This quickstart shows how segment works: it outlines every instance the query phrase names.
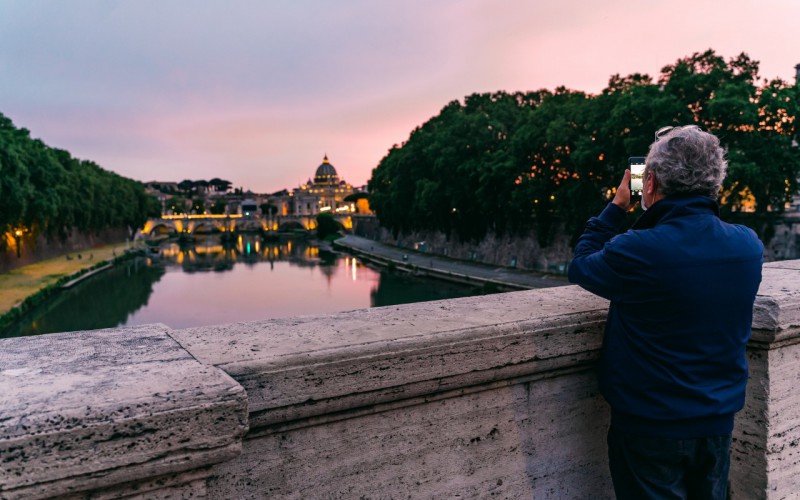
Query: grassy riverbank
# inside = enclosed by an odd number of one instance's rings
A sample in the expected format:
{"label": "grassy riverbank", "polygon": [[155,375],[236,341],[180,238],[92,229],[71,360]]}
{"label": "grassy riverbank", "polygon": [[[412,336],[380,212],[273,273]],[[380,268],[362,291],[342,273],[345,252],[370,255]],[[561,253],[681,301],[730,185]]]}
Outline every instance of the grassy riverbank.
{"label": "grassy riverbank", "polygon": [[73,278],[92,269],[111,262],[116,258],[122,256],[127,247],[127,243],[120,243],[67,254],[59,257],[42,261],[15,269],[7,273],[0,274],[0,330],[6,325],[11,322],[28,307],[35,305],[56,288]]}

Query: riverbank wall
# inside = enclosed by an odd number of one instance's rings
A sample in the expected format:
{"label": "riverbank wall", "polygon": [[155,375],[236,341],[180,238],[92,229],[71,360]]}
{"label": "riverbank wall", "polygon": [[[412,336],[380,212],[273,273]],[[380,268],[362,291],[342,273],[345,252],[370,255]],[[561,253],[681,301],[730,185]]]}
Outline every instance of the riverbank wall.
{"label": "riverbank wall", "polygon": [[534,234],[522,237],[498,236],[490,233],[479,242],[461,242],[453,236],[449,236],[439,231],[418,231],[400,234],[396,237],[388,230],[380,226],[376,217],[353,216],[353,234],[387,244],[441,256],[499,266],[510,267],[541,272],[565,274],[567,265],[572,255],[572,248],[568,237],[559,234],[549,246],[542,247]]}
{"label": "riverbank wall", "polygon": [[765,245],[765,261],[772,261],[792,259],[796,259],[800,258],[800,216],[795,215],[791,217],[783,217],[774,227],[774,233]]}
{"label": "riverbank wall", "polygon": [[24,233],[20,239],[19,254],[18,257],[17,240],[9,234],[5,234],[5,243],[0,252],[0,273],[8,272],[17,268],[44,260],[56,257],[72,252],[88,250],[100,246],[121,243],[127,241],[128,231],[124,228],[109,228],[97,233],[73,231],[64,239],[56,237],[49,238],[41,234]]}
{"label": "riverbank wall", "polygon": [[[608,303],[574,286],[552,288],[311,316],[175,330],[160,325],[57,334],[0,340],[0,407],[4,419],[0,431],[0,497],[7,498],[185,498],[444,498],[613,498],[604,448],[609,412],[598,391],[594,375]],[[732,448],[731,482],[733,499],[791,498],[800,488],[799,426],[800,411],[800,260],[767,264],[753,312],[753,335],[747,350],[750,371],[745,408],[737,415]]]}
{"label": "riverbank wall", "polygon": [[452,258],[400,248],[353,235],[347,235],[336,240],[332,244],[337,249],[343,250],[359,258],[362,262],[369,263],[391,270],[408,273],[418,276],[425,276],[463,284],[482,286],[485,292],[535,289],[567,285],[566,277],[559,274],[536,273],[507,267],[490,266],[472,261],[460,261]]}

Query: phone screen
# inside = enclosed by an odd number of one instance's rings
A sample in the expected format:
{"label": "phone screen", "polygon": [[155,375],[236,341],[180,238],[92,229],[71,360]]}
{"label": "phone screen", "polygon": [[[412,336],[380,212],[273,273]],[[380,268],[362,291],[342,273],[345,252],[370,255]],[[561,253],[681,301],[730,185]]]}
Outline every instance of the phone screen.
{"label": "phone screen", "polygon": [[631,173],[630,192],[631,190],[631,199],[636,200],[640,199],[644,188],[643,181],[643,177],[645,166],[645,157],[632,157],[629,161],[629,166]]}

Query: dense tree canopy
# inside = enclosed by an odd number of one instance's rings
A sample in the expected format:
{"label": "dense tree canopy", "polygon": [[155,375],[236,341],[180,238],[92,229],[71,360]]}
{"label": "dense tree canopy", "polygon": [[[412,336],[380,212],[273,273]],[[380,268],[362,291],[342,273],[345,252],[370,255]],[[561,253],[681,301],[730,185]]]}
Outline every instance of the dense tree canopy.
{"label": "dense tree canopy", "polygon": [[394,146],[375,169],[369,182],[370,202],[382,224],[395,232],[425,229],[440,230],[463,239],[478,240],[488,232],[520,234],[534,229],[541,243],[547,244],[556,231],[578,234],[587,218],[600,210],[619,181],[630,156],[646,156],[655,130],[663,126],[695,124],[719,136],[728,153],[729,172],[720,197],[724,215],[750,204],[757,213],[779,212],[796,191],[800,169],[800,151],[797,146],[798,87],[780,80],[764,81],[758,77],[758,64],[743,53],[727,62],[711,50],[678,60],[663,69],[657,81],[646,75],[612,76],[606,88],[597,96],[561,88],[531,92],[474,94],[445,106],[440,113],[413,131],[403,146]]}
{"label": "dense tree canopy", "polygon": [[0,234],[20,230],[42,232],[48,236],[66,236],[72,228],[96,232],[106,228],[140,228],[149,216],[160,215],[160,204],[156,199],[146,194],[142,184],[105,170],[92,162],[74,158],[66,151],[49,147],[39,140],[31,138],[28,130],[15,127],[11,120],[0,113]]}

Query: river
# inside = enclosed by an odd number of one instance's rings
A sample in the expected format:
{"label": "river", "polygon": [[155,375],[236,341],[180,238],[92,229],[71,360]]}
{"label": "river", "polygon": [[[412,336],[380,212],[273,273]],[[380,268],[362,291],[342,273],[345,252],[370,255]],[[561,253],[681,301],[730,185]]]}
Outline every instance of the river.
{"label": "river", "polygon": [[302,240],[290,240],[266,243],[256,236],[243,235],[231,244],[224,245],[215,237],[197,241],[191,246],[180,246],[174,242],[163,245],[157,255],[126,261],[61,292],[30,312],[0,337],[6,337],[156,323],[162,323],[174,329],[292,316],[321,314],[355,309],[467,296],[483,293],[483,288],[460,285],[369,267],[356,258],[345,254],[324,252]]}

